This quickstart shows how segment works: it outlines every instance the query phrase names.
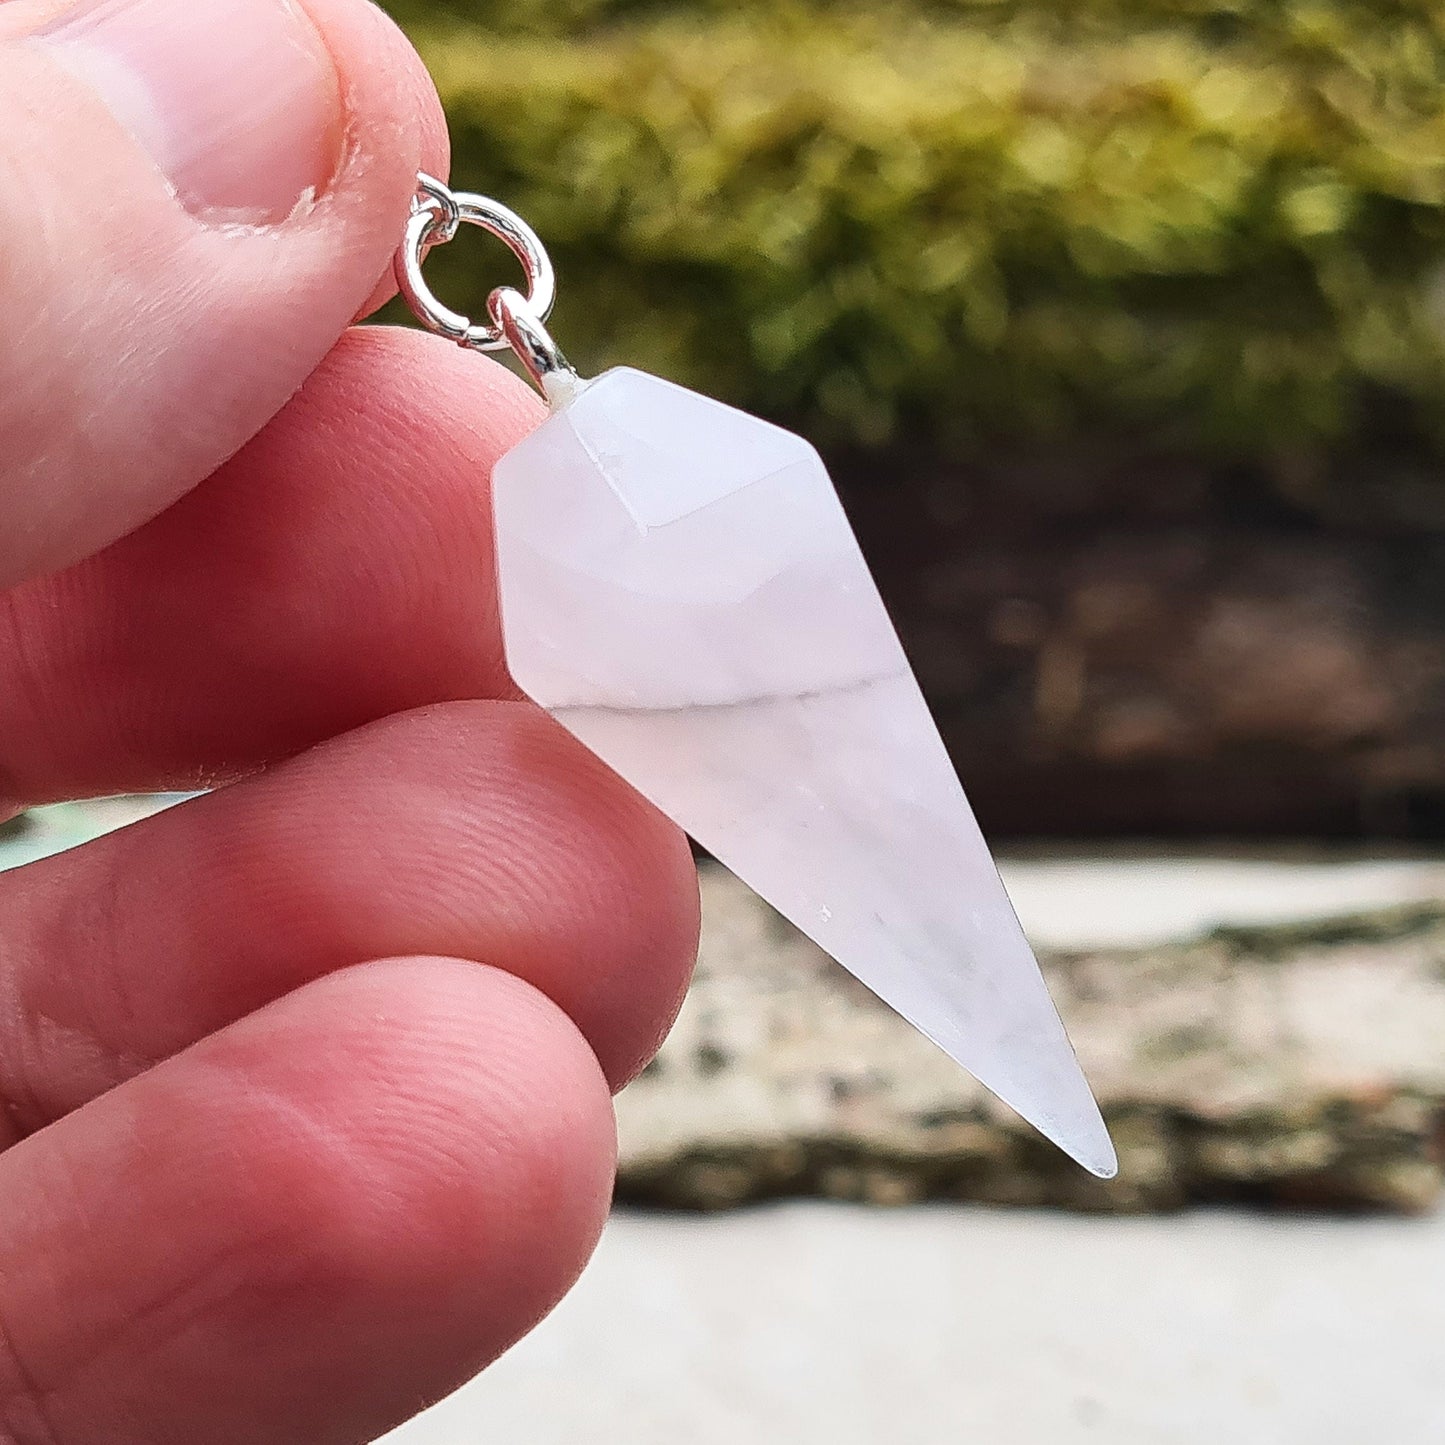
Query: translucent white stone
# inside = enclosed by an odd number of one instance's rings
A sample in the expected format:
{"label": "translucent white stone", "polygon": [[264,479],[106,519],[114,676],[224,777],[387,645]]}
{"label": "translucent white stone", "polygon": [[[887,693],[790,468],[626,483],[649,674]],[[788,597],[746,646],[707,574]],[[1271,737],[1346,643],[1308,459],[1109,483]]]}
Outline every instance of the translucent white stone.
{"label": "translucent white stone", "polygon": [[518,685],[806,934],[1064,1150],[1100,1176],[1114,1173],[1116,1159],[1096,1106],[835,492],[817,453],[801,437],[639,371],[616,369],[595,381],[497,464],[493,487],[506,651]]}

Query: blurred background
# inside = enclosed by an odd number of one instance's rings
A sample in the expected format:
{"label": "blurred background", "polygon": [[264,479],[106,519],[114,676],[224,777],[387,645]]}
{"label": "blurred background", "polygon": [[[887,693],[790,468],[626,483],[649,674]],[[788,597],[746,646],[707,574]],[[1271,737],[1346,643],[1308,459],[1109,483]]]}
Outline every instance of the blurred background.
{"label": "blurred background", "polygon": [[[621,361],[654,370],[807,433],[834,473],[1116,1137],[1122,1175],[1101,1184],[1059,1157],[719,870],[704,862],[705,935],[697,985],[661,1058],[619,1100],[622,1206],[577,1294],[494,1371],[395,1436],[398,1445],[572,1441],[945,1442],[971,1435],[992,1445],[1348,1445],[1445,1441],[1445,1218],[1439,1210],[1445,1120],[1445,7],[1420,0],[386,0],[432,67],[452,122],[455,184],[505,200],[542,233],[560,272],[553,332],[585,374]],[[470,232],[428,263],[438,294],[475,315],[510,272],[502,249]],[[33,814],[0,844],[13,864],[156,806],[124,801]]]}
{"label": "blurred background", "polygon": [[[457,184],[496,193],[544,235],[561,277],[558,336],[584,372],[623,362],[654,370],[803,431],[827,453],[986,826],[995,835],[1445,837],[1445,479],[1445,115],[1445,11],[1428,0],[599,0],[388,0],[435,73],[453,128]],[[438,291],[476,313],[508,270],[500,249],[475,232],[432,258]]]}

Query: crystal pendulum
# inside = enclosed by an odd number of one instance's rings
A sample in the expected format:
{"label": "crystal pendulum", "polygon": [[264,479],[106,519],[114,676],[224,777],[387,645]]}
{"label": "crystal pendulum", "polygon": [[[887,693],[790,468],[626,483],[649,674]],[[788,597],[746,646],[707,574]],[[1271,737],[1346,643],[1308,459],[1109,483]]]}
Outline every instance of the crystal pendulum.
{"label": "crystal pendulum", "polygon": [[[518,685],[738,877],[1063,1150],[1103,1178],[1117,1170],[1108,1134],[838,498],[818,455],[802,437],[656,377],[623,367],[582,382],[542,328],[555,288],[537,237],[506,207],[423,180],[396,270],[409,302],[430,328],[480,350],[512,346],[552,405],[552,415],[494,467],[493,499],[506,657]],[[480,225],[509,245],[528,271],[530,295],[501,287],[489,300],[490,324],[475,325],[438,304],[421,277],[421,254],[464,221]]]}

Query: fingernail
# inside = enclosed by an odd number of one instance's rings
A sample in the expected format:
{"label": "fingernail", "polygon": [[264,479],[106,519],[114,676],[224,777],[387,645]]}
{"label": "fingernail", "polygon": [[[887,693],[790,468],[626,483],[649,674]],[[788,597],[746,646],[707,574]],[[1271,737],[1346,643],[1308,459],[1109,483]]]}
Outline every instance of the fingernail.
{"label": "fingernail", "polygon": [[293,0],[86,0],[63,14],[36,38],[53,50],[64,66],[89,84],[147,151],[188,209],[206,218],[262,224],[283,220],[327,185],[339,164],[344,130],[341,90],[335,67],[316,27]]}

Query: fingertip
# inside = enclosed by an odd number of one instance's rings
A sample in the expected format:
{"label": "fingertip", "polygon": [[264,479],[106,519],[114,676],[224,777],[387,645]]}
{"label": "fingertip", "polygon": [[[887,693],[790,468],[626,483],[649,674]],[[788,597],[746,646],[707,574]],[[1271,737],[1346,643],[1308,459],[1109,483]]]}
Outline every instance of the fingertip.
{"label": "fingertip", "polygon": [[[585,928],[589,916],[609,919],[608,967],[598,967],[590,976],[572,971],[564,984],[568,1006],[597,1047],[603,1068],[614,1093],[637,1076],[657,1051],[675,1019],[687,989],[697,954],[701,925],[698,875],[686,834],[534,703],[513,704],[509,767],[518,776],[543,780],[547,788],[533,802],[532,827],[539,859],[587,856],[608,861],[596,874],[596,886],[606,894],[570,916],[573,924]],[[579,958],[598,950],[580,935],[562,953]]]}
{"label": "fingertip", "polygon": [[0,1348],[0,1430],[42,1408],[49,1438],[155,1445],[224,1438],[282,1445],[338,1445],[374,1437],[462,1383],[536,1323],[571,1285],[594,1246],[608,1208],[615,1151],[610,1099],[595,1057],[564,1014],[533,988],[496,969],[440,957],[406,957],[358,965],[301,988],[34,1135],[0,1160],[0,1343],[26,1364],[14,1393]]}
{"label": "fingertip", "polygon": [[[416,840],[415,856],[425,858],[449,834],[452,865],[465,873],[471,896],[492,901],[484,933],[474,918],[459,953],[491,960],[518,974],[562,1006],[591,1046],[614,1093],[636,1076],[656,1052],[680,1009],[696,959],[701,923],[697,871],[686,835],[534,702],[516,700],[460,700],[385,718],[325,746],[328,771],[365,773],[368,781],[351,794],[366,816],[390,819],[390,837],[405,840],[413,826],[396,812],[399,800],[422,798],[422,775],[444,779],[450,809],[439,802],[428,813],[428,843]],[[364,907],[357,881],[373,870],[345,851],[324,854],[304,837],[290,875],[312,880],[311,898],[327,898],[334,927]],[[420,872],[398,848],[390,847],[384,886],[416,897],[412,917],[423,912],[422,889],[439,896],[436,871]],[[261,866],[273,870],[276,848],[264,846]],[[452,904],[452,916],[470,913],[476,904]],[[491,861],[484,874],[475,866],[483,854]],[[330,871],[316,887],[321,865]]]}
{"label": "fingertip", "polygon": [[[450,137],[445,113],[430,73],[399,23],[378,9],[376,23],[390,33],[387,49],[399,58],[394,70],[394,83],[407,102],[417,121],[420,148],[418,170],[444,180],[449,176],[451,163]],[[374,288],[353,319],[360,321],[373,314],[398,292],[392,265],[388,264],[377,280]],[[402,240],[399,228],[396,240]],[[308,0],[308,4],[322,1]]]}
{"label": "fingertip", "polygon": [[[696,959],[701,921],[696,867],[686,835],[553,718],[528,699],[505,701],[458,701],[386,718],[328,746],[337,759],[385,754],[399,763],[398,777],[413,777],[423,757],[428,771],[447,778],[450,797],[494,807],[494,816],[481,826],[483,807],[465,819],[451,856],[466,859],[488,835],[511,904],[504,913],[511,924],[526,922],[495,954],[477,951],[519,973],[563,1006],[592,1047],[614,1093],[636,1076],[656,1052],[680,1009]],[[339,900],[356,888],[335,877],[328,891]],[[398,866],[389,874],[394,885],[404,874]],[[433,836],[442,810],[434,809]]]}
{"label": "fingertip", "polygon": [[438,1399],[492,1361],[548,1313],[575,1281],[595,1247],[610,1206],[616,1151],[611,1100],[597,1059],[567,1015],[535,988],[502,970],[451,958],[420,956],[376,961],[331,974],[207,1042],[237,1103],[224,1154],[244,1165],[251,1194],[245,1230],[271,1252],[238,1311],[240,1332],[264,1327],[285,1357],[299,1352],[307,1388],[324,1378],[348,1391],[350,1413],[371,1431],[411,1414],[418,1395]]}
{"label": "fingertip", "polygon": [[560,1299],[591,1253],[610,1202],[615,1143],[610,1097],[597,1058],[568,1016],[535,987],[499,968],[437,955],[378,960],[332,973],[242,1022],[217,1040],[213,1059],[233,1080],[243,1104],[229,1142],[266,1166],[254,1171],[257,1235],[286,1241],[284,1253],[349,1302],[373,1311],[384,1296],[430,1298],[432,1310],[451,1310],[489,1359]]}

